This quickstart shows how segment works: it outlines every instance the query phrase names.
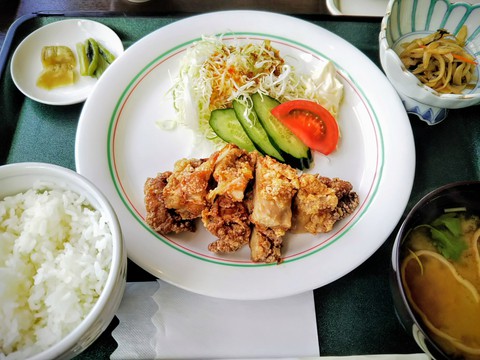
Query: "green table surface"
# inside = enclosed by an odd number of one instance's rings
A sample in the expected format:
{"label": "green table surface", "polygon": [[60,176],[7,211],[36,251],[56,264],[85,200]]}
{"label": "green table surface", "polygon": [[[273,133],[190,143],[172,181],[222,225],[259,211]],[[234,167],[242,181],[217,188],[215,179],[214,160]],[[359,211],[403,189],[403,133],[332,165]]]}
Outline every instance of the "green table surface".
{"label": "green table surface", "polygon": [[[383,245],[366,261],[358,268],[334,282],[314,291],[317,327],[321,355],[339,356],[358,354],[412,353],[420,352],[419,348],[397,320],[389,287],[389,271],[391,250],[398,225]],[[30,161],[48,162],[75,169],[74,150],[77,123],[83,104],[67,106],[51,106],[38,103],[24,97],[16,88],[10,76],[8,59],[1,78],[0,117],[0,164]],[[416,147],[416,172],[412,193],[403,217],[423,195],[437,187],[453,181],[480,179],[480,124],[478,106],[466,109],[451,110],[447,119],[438,125],[430,126],[413,116],[409,118],[413,131]],[[308,20],[342,37],[354,45],[379,66],[378,51],[378,35],[380,28],[380,18],[361,19],[312,16],[303,16]],[[114,30],[123,41],[125,48],[154,30],[180,19],[186,15],[158,16],[125,16],[121,14],[88,14],[90,18],[105,24]],[[110,332],[119,324],[116,317],[105,332],[77,359],[97,359],[108,358],[117,345]],[[39,15],[21,21],[12,37],[11,47],[2,50],[9,51],[9,57],[22,39],[34,30],[50,22],[61,20],[65,16]],[[156,279],[129,260],[126,281],[151,281]]]}

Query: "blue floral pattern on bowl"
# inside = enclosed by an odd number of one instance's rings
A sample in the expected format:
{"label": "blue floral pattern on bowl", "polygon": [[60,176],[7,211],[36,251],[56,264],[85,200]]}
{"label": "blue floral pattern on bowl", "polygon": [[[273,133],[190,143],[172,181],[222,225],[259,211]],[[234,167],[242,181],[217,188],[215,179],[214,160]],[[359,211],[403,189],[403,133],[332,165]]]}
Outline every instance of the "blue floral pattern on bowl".
{"label": "blue floral pattern on bowl", "polygon": [[404,94],[399,94],[407,113],[415,115],[425,122],[430,125],[434,125],[439,123],[447,117],[448,113],[448,109],[444,108],[434,107],[423,104],[408,97],[403,95]]}

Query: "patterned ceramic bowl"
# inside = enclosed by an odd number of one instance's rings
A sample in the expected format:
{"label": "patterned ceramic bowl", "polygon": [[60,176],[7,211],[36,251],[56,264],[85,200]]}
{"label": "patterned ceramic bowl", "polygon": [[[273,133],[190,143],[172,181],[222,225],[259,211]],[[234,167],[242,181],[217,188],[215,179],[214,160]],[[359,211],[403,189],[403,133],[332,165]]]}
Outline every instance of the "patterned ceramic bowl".
{"label": "patterned ceramic bowl", "polygon": [[[380,55],[381,64],[387,76],[401,97],[408,112],[418,115],[421,119],[431,124],[435,124],[445,119],[448,109],[462,108],[474,105],[480,104],[480,84],[479,80],[480,66],[480,3],[474,4],[444,0],[390,0],[388,5],[386,14],[383,18],[379,37]],[[477,64],[474,75],[476,82],[474,89],[464,90],[462,94],[442,94],[423,84],[404,66],[398,55],[402,43],[409,42],[416,38],[420,38],[435,32],[439,29],[444,29],[456,36],[463,25],[467,26],[468,32],[465,48],[476,60]]]}

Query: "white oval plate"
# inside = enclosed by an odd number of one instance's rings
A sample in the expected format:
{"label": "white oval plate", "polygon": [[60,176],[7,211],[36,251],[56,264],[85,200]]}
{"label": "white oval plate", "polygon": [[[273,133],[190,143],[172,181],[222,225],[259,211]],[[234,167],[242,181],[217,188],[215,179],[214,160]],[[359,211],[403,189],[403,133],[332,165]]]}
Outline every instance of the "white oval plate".
{"label": "white oval plate", "polygon": [[[354,269],[374,253],[387,238],[398,222],[408,201],[413,183],[415,163],[414,143],[410,123],[399,97],[381,71],[357,49],[339,37],[315,25],[289,16],[257,11],[227,11],[194,16],[159,29],[131,46],[100,80],[91,97],[87,99],[80,117],[76,141],[76,169],[99,186],[114,205],[121,222],[130,258],[144,269],[167,282],[200,294],[233,299],[264,299],[291,295],[328,284]],[[184,51],[203,35],[222,34],[227,42],[234,37],[240,41],[258,41],[269,39],[287,61],[305,73],[328,59],[336,63],[338,77],[345,86],[345,97],[338,116],[342,134],[338,149],[329,158],[315,154],[315,166],[310,172],[350,180],[362,201],[353,215],[337,223],[331,233],[320,235],[289,235],[284,248],[285,261],[279,265],[255,264],[250,261],[248,246],[234,254],[219,256],[208,252],[207,245],[215,239],[200,224],[196,233],[164,237],[150,230],[144,221],[143,185],[146,179],[160,172],[172,169],[175,161],[183,157],[191,157],[192,138],[189,132],[181,128],[163,130],[156,126],[156,120],[166,120],[176,115],[168,92],[172,85],[171,78],[177,74]],[[211,154],[196,152],[197,157]]]}
{"label": "white oval plate", "polygon": [[[83,42],[90,37],[97,40],[117,57],[121,55],[124,50],[122,42],[115,32],[105,25],[94,21],[82,19],[70,19],[56,22],[46,25],[34,31],[23,40],[16,49],[12,57],[11,70],[12,79],[19,90],[28,97],[38,102],[51,105],[68,105],[83,102],[91,92],[98,79],[81,75],[75,84],[48,90],[41,88],[36,85],[37,80],[43,68],[41,61],[41,51],[44,46],[55,45],[55,46],[64,45],[69,47],[76,55],[76,43]],[[79,71],[77,54],[77,72]]]}

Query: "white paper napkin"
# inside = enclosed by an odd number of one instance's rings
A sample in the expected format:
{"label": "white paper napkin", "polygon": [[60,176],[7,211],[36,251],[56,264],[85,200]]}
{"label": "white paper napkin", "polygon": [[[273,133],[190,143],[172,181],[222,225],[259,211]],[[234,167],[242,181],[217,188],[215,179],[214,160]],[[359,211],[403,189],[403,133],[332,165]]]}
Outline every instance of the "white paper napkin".
{"label": "white paper napkin", "polygon": [[139,282],[137,283],[127,283],[124,295],[119,308],[116,314],[119,320],[119,325],[112,331],[112,335],[119,346],[111,356],[111,359],[153,359],[155,356],[153,342],[156,336],[156,329],[151,319],[158,309],[157,305],[152,297],[159,288],[156,282]]}
{"label": "white paper napkin", "polygon": [[319,357],[319,350],[313,292],[308,292],[293,296],[279,299],[255,301],[241,301],[218,299],[195,294],[178,288],[159,280],[158,282],[128,283],[117,316],[120,322],[111,334],[119,345],[110,359],[183,359],[200,358],[204,359],[221,358],[284,358]]}

